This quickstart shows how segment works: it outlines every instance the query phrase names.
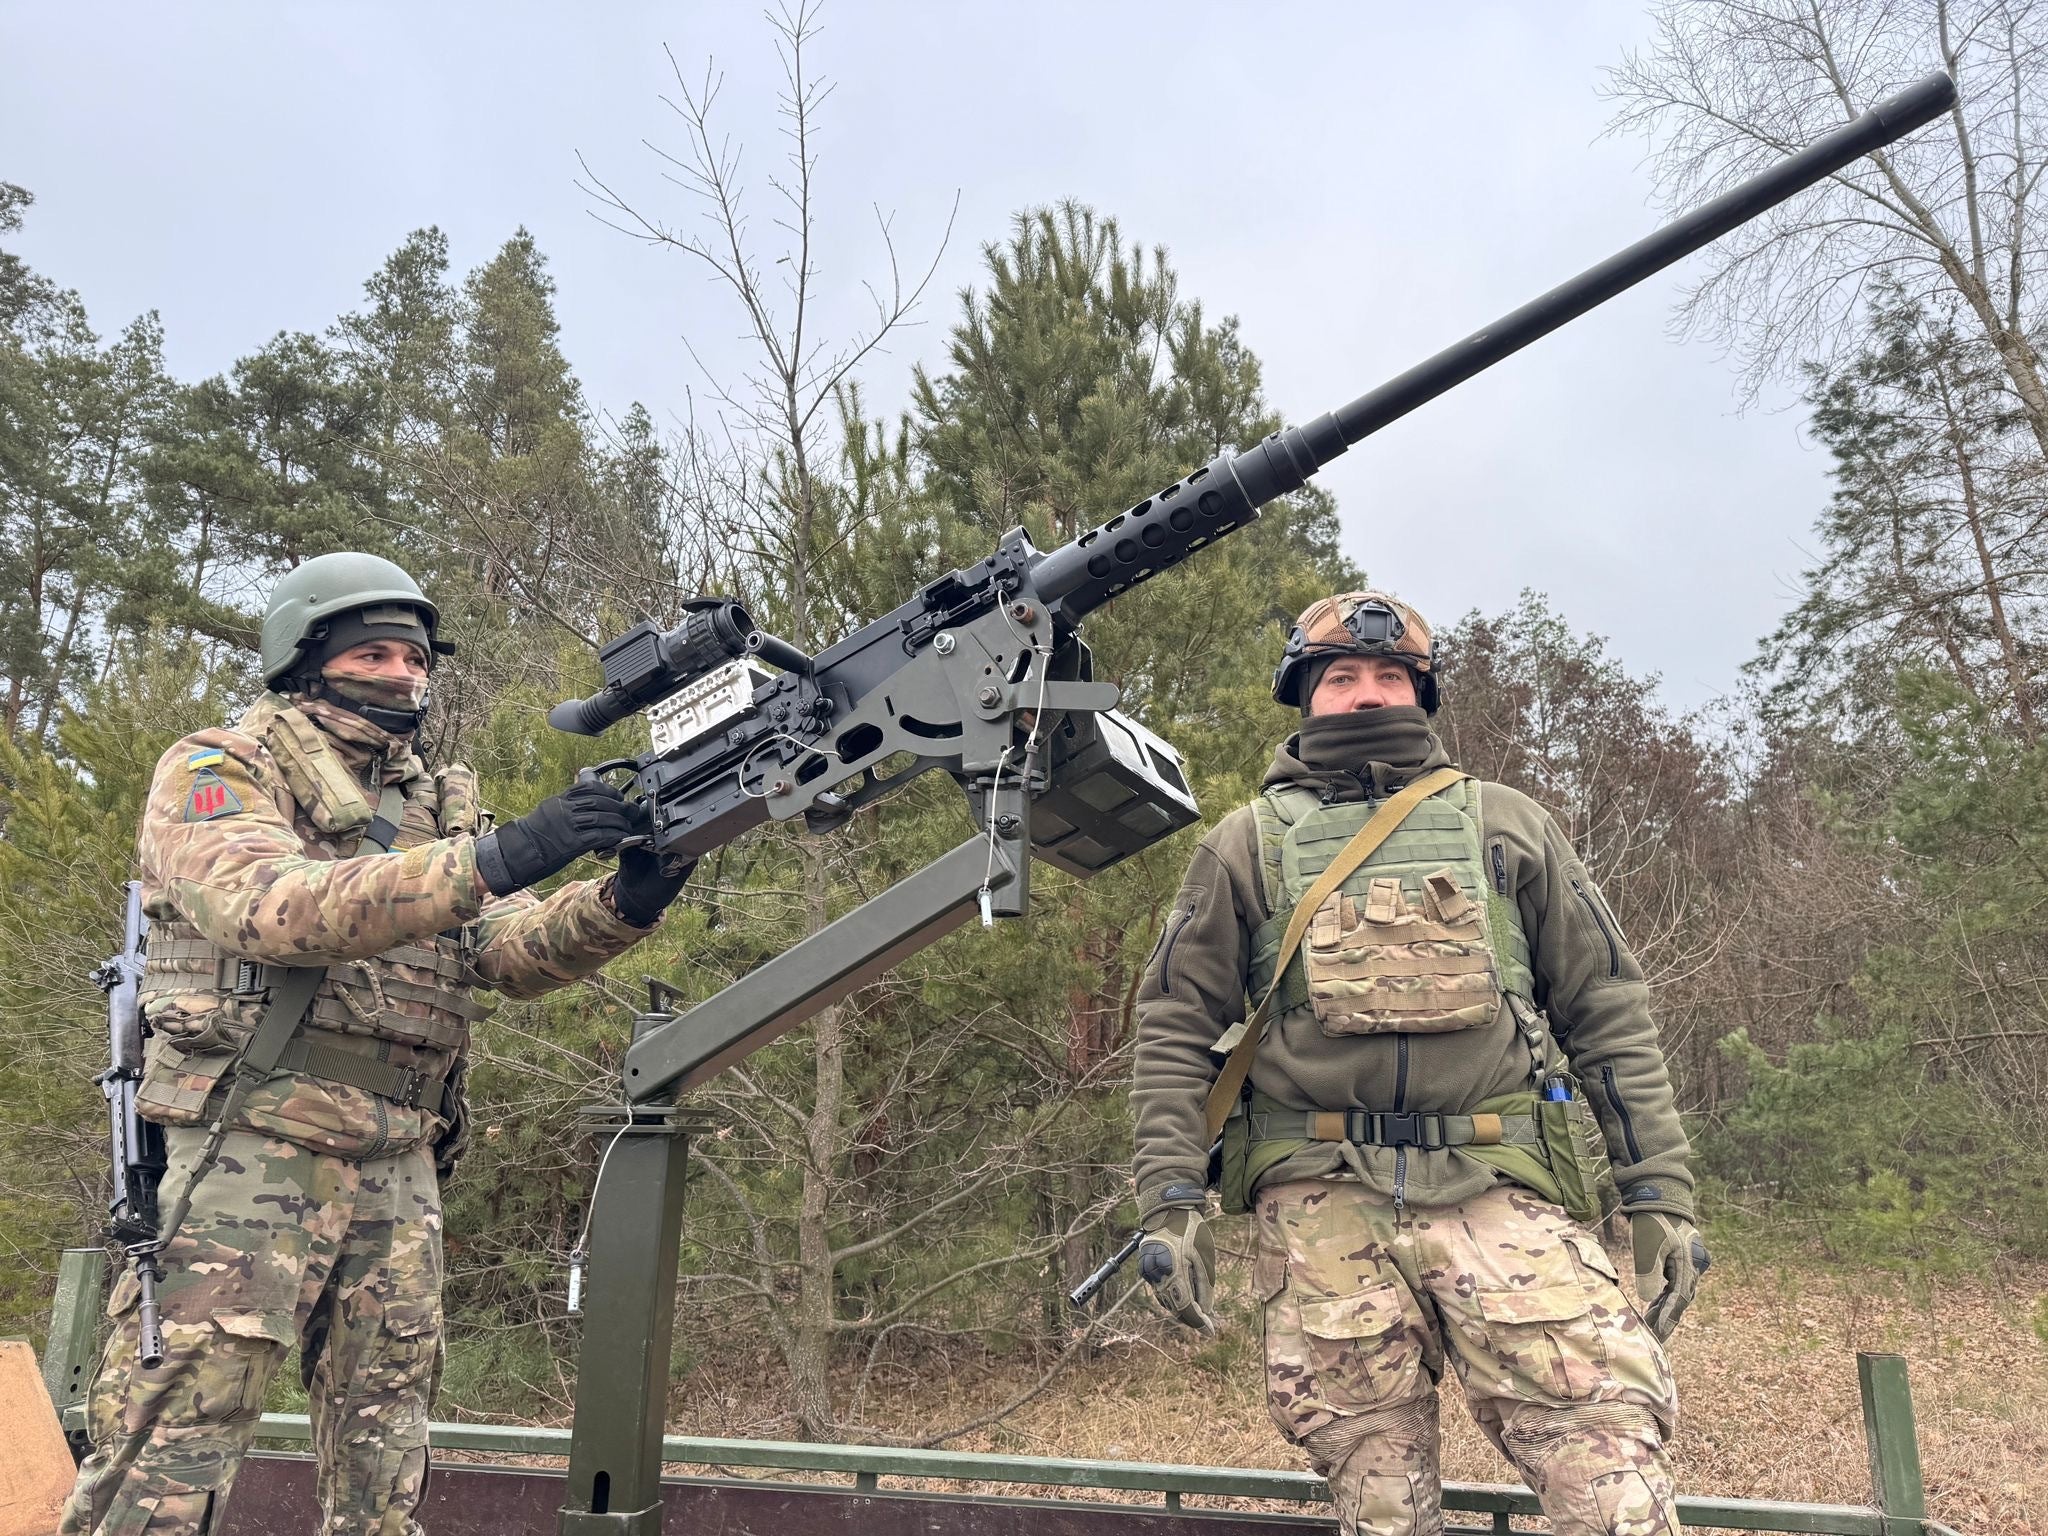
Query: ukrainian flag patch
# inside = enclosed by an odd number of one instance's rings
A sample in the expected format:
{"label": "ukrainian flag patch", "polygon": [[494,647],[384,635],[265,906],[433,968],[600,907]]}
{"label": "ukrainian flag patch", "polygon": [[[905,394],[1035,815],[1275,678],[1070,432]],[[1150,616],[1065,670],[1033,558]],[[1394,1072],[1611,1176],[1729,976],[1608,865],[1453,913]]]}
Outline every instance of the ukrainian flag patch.
{"label": "ukrainian flag patch", "polygon": [[187,767],[194,770],[214,766],[224,761],[225,757],[224,751],[220,749],[206,749],[189,755],[187,762]]}

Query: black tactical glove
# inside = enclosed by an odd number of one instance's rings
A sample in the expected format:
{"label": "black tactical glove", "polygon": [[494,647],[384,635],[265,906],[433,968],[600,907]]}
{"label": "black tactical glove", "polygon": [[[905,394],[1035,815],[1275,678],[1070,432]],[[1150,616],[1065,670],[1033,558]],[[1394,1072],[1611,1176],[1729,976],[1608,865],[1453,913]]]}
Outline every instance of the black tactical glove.
{"label": "black tactical glove", "polygon": [[499,827],[478,841],[476,853],[478,871],[493,895],[505,896],[557,873],[585,854],[611,849],[634,830],[635,811],[618,790],[602,780],[581,781],[537,806],[529,815]]}
{"label": "black tactical glove", "polygon": [[[694,860],[684,864],[672,875],[663,873],[659,856],[644,846],[629,846],[620,850],[618,871],[611,880],[611,905],[624,921],[638,927],[650,927],[682,891],[695,864]],[[644,831],[649,821],[643,802],[640,811],[639,829]]]}

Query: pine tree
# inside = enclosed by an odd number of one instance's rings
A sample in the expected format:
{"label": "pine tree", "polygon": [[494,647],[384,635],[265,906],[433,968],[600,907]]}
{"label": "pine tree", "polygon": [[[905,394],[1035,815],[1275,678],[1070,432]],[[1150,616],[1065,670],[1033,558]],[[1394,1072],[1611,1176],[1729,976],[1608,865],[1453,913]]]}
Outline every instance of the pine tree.
{"label": "pine tree", "polygon": [[[162,334],[154,314],[138,318],[112,343],[102,346],[76,293],[59,290],[11,255],[0,256],[0,565],[18,580],[0,586],[0,726],[9,737],[49,740],[62,702],[74,698],[93,674],[94,636],[123,594],[137,582],[142,533],[137,465],[148,434],[162,413],[167,387],[161,356]],[[0,184],[0,234],[18,227],[30,196],[19,188]]]}
{"label": "pine tree", "polygon": [[1834,455],[1835,493],[1818,529],[1823,559],[1804,575],[1808,592],[1768,643],[1761,674],[1778,679],[1778,723],[1813,713],[1868,744],[1898,743],[1890,721],[1894,675],[1902,668],[1937,666],[2002,725],[2029,741],[2040,738],[2042,648],[2048,641],[2048,544],[2042,533],[2039,452],[1997,354],[1980,336],[1892,289],[1871,306],[1867,343],[1839,367],[1809,372],[1815,432]]}

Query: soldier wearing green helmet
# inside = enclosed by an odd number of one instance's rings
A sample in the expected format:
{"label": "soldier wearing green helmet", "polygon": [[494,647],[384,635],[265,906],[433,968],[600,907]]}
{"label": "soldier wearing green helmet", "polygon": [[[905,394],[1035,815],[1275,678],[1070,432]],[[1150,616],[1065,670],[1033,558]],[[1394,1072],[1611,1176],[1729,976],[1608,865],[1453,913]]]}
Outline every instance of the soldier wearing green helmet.
{"label": "soldier wearing green helmet", "polygon": [[165,1536],[215,1530],[277,1364],[298,1343],[313,1425],[324,1530],[412,1536],[426,1472],[426,1424],[442,1346],[440,1184],[463,1142],[463,1077],[478,988],[528,998],[585,976],[650,933],[685,881],[638,846],[621,848],[617,873],[534,896],[528,888],[641,829],[637,810],[607,783],[581,781],[516,821],[494,826],[466,766],[427,768],[413,748],[436,658],[447,653],[436,607],[398,565],[365,553],[336,553],[304,562],[276,584],[260,630],[264,695],[231,725],[186,736],[157,764],[137,849],[150,934],[140,998],[151,1033],[137,1109],[167,1128],[158,1281],[162,1358],[146,1360],[137,1276],[125,1271],[108,1304],[115,1327],[89,1405],[92,1446],[63,1515],[63,1532]]}
{"label": "soldier wearing green helmet", "polygon": [[[1708,1264],[1693,1218],[1688,1154],[1640,968],[1565,833],[1526,795],[1456,770],[1430,725],[1440,701],[1437,646],[1423,617],[1389,593],[1360,590],[1321,600],[1298,617],[1274,676],[1274,698],[1301,711],[1301,728],[1278,747],[1258,800],[1223,819],[1200,844],[1140,987],[1134,1086],[1141,1273],[1166,1311],[1191,1327],[1211,1329],[1214,1243],[1206,1223],[1212,1181],[1226,1212],[1252,1212],[1270,1412],[1328,1481],[1345,1531],[1400,1536],[1441,1530],[1436,1388],[1448,1361],[1480,1426],[1533,1487],[1559,1536],[1679,1534],[1665,1443],[1676,1424],[1676,1391],[1663,1348]],[[1631,1303],[1593,1226],[1618,1200],[1634,1231],[1636,1303]]]}

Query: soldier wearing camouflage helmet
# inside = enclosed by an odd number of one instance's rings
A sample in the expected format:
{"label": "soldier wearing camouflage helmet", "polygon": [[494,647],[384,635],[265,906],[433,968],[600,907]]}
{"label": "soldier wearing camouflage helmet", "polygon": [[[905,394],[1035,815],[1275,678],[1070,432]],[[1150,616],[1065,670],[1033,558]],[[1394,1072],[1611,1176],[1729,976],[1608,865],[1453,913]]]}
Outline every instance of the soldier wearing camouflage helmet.
{"label": "soldier wearing camouflage helmet", "polygon": [[412,1536],[426,1472],[426,1425],[442,1347],[440,1185],[462,1142],[462,1073],[480,987],[527,998],[583,977],[648,934],[685,880],[636,847],[621,850],[618,873],[535,897],[527,888],[636,830],[635,810],[608,784],[579,783],[518,820],[493,828],[468,767],[427,768],[413,749],[440,640],[436,607],[396,564],[346,552],[309,560],[278,582],[261,629],[262,697],[232,725],[183,738],[159,760],[140,827],[139,862],[150,931],[142,998],[152,1037],[137,1108],[165,1126],[170,1164],[162,1182],[161,1362],[141,1361],[137,1279],[126,1271],[108,1303],[114,1330],[89,1406],[92,1447],[63,1516],[63,1532],[164,1536],[219,1530],[223,1506],[278,1362],[298,1343],[314,1431],[324,1532]]}
{"label": "soldier wearing camouflage helmet", "polygon": [[[1456,771],[1429,723],[1439,704],[1437,648],[1420,614],[1384,592],[1326,598],[1299,616],[1274,679],[1275,698],[1302,711],[1301,729],[1278,748],[1259,799],[1222,820],[1200,844],[1140,988],[1134,1089],[1141,1272],[1166,1310],[1190,1327],[1212,1328],[1213,1239],[1206,1226],[1212,1135],[1220,1129],[1223,1208],[1252,1211],[1256,1240],[1252,1286],[1263,1311],[1269,1407],[1278,1426],[1328,1479],[1345,1532],[1392,1536],[1441,1531],[1436,1387],[1448,1359],[1479,1425],[1528,1481],[1560,1536],[1679,1534],[1665,1442],[1674,1429],[1677,1397],[1663,1347],[1708,1263],[1693,1222],[1688,1154],[1640,970],[1599,892],[1558,824],[1524,794]],[[1592,1228],[1617,1188],[1635,1238],[1636,1306]]]}

